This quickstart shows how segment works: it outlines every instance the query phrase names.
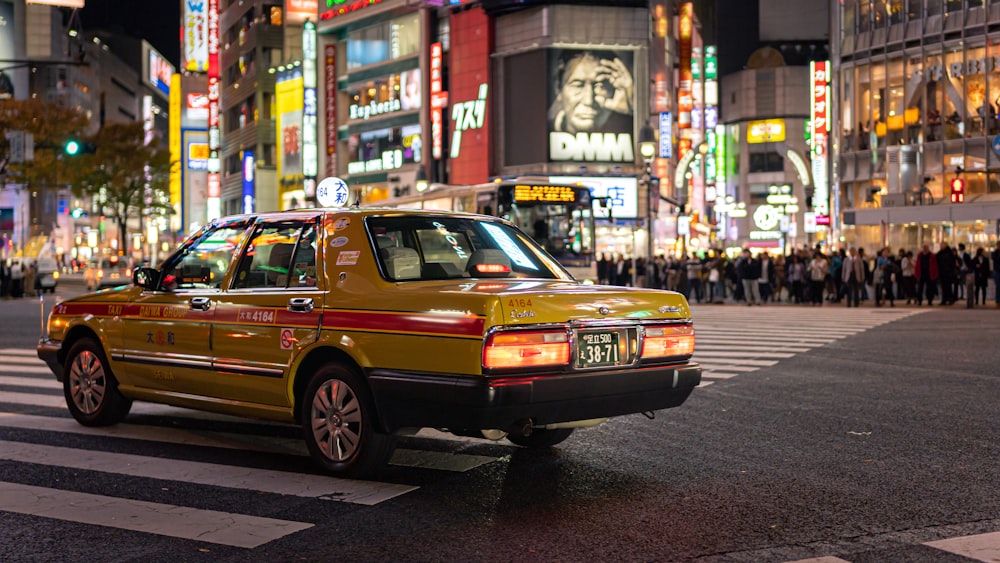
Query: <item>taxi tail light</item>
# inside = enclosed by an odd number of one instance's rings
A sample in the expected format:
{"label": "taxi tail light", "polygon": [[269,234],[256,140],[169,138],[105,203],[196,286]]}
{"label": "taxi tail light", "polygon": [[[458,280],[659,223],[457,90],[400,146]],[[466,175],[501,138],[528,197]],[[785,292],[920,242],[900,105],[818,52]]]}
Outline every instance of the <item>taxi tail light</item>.
{"label": "taxi tail light", "polygon": [[646,359],[670,357],[689,357],[693,354],[695,346],[695,333],[692,325],[669,325],[665,326],[654,326],[646,327],[642,347],[641,358]]}
{"label": "taxi tail light", "polygon": [[488,369],[503,369],[543,366],[566,365],[570,360],[570,343],[566,331],[514,331],[493,333],[487,338],[483,351],[483,366]]}

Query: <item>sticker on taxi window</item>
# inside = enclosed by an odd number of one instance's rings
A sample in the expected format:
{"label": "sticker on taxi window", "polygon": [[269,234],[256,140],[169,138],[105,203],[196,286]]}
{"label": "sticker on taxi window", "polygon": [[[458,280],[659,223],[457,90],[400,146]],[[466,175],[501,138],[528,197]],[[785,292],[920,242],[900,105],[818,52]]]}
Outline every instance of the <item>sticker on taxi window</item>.
{"label": "sticker on taxi window", "polygon": [[342,217],[335,220],[334,225],[334,231],[340,231],[346,229],[350,224],[350,217]]}
{"label": "sticker on taxi window", "polygon": [[338,266],[343,265],[356,265],[360,255],[360,251],[341,251],[338,255],[336,263]]}
{"label": "sticker on taxi window", "polygon": [[337,237],[332,239],[330,243],[331,247],[341,247],[345,245],[349,242],[349,238],[341,236],[342,237]]}

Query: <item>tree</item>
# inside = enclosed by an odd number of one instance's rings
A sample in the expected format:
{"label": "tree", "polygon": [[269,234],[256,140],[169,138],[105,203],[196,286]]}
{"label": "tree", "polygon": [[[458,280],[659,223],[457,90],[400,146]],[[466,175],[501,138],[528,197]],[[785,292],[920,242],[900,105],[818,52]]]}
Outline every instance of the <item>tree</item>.
{"label": "tree", "polygon": [[[6,183],[30,189],[35,193],[50,189],[59,189],[65,187],[69,180],[63,149],[65,143],[69,138],[79,137],[88,123],[86,116],[77,110],[56,103],[35,99],[22,100],[0,100],[0,162],[7,164],[3,168]],[[5,133],[10,131],[23,131],[32,134],[34,139],[34,160],[23,162],[9,162],[10,148]],[[43,198],[32,197],[32,216],[37,224],[33,226],[33,234],[49,234],[41,218],[41,206],[36,203]]]}
{"label": "tree", "polygon": [[74,175],[74,191],[78,196],[93,197],[102,206],[104,214],[118,226],[120,249],[128,248],[128,224],[130,219],[136,219],[140,231],[146,217],[167,215],[172,211],[168,196],[170,159],[168,150],[160,148],[156,142],[145,143],[146,134],[141,123],[112,123],[106,125],[94,136],[85,140],[94,145],[94,153],[78,155],[79,166]]}

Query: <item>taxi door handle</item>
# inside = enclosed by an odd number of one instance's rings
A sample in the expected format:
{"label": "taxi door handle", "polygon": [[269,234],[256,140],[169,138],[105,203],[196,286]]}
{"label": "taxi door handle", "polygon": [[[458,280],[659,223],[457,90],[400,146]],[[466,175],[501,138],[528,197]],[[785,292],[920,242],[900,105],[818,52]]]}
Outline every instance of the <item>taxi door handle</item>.
{"label": "taxi door handle", "polygon": [[211,303],[210,298],[206,297],[194,297],[189,300],[189,304],[191,309],[196,310],[206,311],[210,309]]}
{"label": "taxi door handle", "polygon": [[291,298],[288,303],[288,310],[291,312],[308,313],[312,311],[314,307],[314,303],[312,298]]}

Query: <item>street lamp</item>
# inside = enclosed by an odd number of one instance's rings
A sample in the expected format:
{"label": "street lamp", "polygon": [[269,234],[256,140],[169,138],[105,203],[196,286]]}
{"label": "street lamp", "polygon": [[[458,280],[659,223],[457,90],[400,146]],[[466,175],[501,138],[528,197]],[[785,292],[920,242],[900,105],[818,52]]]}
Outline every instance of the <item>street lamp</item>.
{"label": "street lamp", "polygon": [[654,215],[654,206],[658,204],[659,194],[651,194],[653,185],[651,171],[651,164],[656,151],[656,134],[650,125],[644,124],[640,131],[639,138],[639,151],[644,161],[645,167],[641,182],[644,186],[647,197],[647,239],[646,266],[647,270],[652,264],[654,248],[653,237],[654,229],[653,225]]}

